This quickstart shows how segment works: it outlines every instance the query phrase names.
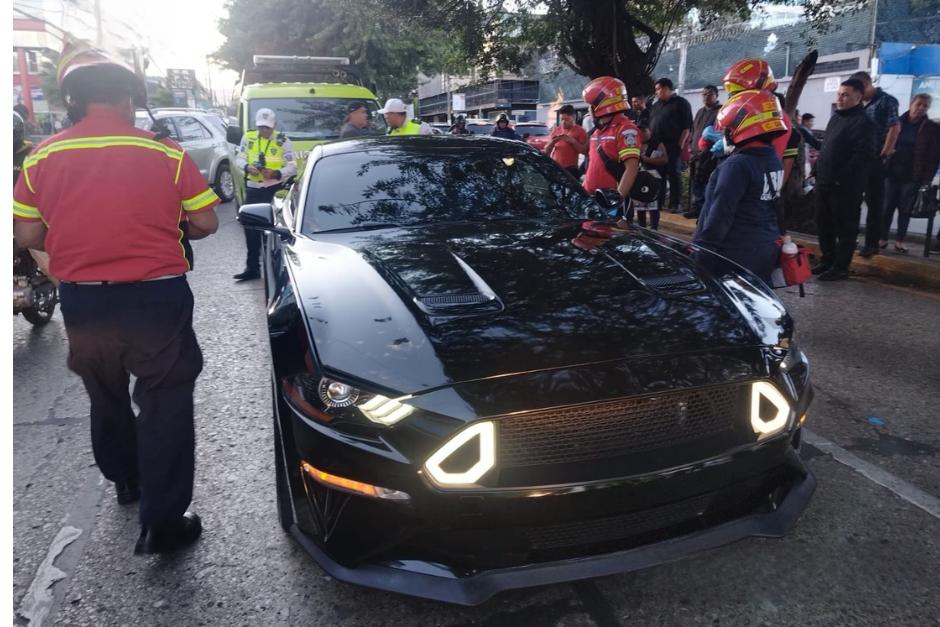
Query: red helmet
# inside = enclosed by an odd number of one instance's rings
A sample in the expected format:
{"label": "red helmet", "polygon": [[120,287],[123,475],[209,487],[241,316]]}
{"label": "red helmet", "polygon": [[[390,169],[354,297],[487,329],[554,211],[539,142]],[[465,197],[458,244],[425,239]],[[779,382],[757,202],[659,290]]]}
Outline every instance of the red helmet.
{"label": "red helmet", "polygon": [[614,77],[604,76],[593,80],[586,85],[582,93],[582,98],[590,108],[592,116],[596,118],[614,114],[629,109],[626,86],[622,81]]}
{"label": "red helmet", "polygon": [[757,58],[747,58],[734,63],[728,70],[723,79],[725,89],[730,95],[745,90],[761,89],[773,92],[778,88],[770,66],[767,61]]}
{"label": "red helmet", "polygon": [[128,65],[118,58],[86,42],[68,37],[61,53],[57,71],[57,82],[64,95],[67,97],[82,87],[93,73],[99,80],[118,81],[128,84],[136,106],[145,106],[147,98],[144,81]]}
{"label": "red helmet", "polygon": [[724,134],[726,140],[738,146],[751,139],[765,135],[770,139],[788,130],[784,120],[784,116],[778,100],[772,93],[760,90],[739,91],[720,108],[715,125],[716,129]]}

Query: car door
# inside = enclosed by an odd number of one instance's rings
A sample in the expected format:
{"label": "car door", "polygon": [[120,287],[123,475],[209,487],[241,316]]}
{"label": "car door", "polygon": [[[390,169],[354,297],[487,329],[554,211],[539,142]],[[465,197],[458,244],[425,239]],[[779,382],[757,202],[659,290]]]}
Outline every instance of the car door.
{"label": "car door", "polygon": [[210,131],[194,117],[186,115],[175,115],[173,118],[179,133],[179,142],[196,164],[206,181],[211,184],[212,166],[215,153],[215,141]]}

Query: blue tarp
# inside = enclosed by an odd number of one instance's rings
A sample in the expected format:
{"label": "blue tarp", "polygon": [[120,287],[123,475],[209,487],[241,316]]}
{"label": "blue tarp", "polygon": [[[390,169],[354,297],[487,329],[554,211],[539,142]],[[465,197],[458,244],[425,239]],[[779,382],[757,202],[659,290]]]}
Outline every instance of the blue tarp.
{"label": "blue tarp", "polygon": [[885,42],[880,45],[879,56],[879,73],[884,74],[912,75],[917,76],[935,76],[940,75],[940,45],[934,44],[914,44]]}

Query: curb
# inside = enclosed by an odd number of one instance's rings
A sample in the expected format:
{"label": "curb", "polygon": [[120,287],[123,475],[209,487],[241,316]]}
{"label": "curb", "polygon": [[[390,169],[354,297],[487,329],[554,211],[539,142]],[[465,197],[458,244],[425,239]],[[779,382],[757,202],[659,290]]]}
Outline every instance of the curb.
{"label": "curb", "polygon": [[[927,258],[879,254],[867,259],[854,255],[850,269],[852,273],[877,279],[887,283],[940,292],[940,255]],[[685,218],[678,214],[661,212],[660,221],[661,227],[673,234],[690,239],[695,229],[695,221]],[[795,242],[808,248],[817,256],[819,255],[818,241],[811,236],[791,232],[791,237]]]}

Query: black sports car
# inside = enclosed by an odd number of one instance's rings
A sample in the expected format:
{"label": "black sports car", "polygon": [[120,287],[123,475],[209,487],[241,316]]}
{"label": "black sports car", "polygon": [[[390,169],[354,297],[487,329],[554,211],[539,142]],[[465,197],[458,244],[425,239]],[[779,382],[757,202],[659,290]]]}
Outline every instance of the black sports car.
{"label": "black sports car", "polygon": [[801,428],[812,395],[806,359],[792,342],[793,322],[775,296],[754,276],[714,255],[652,231],[623,229],[599,220],[604,209],[551,160],[524,144],[485,138],[367,138],[321,145],[312,150],[305,173],[282,203],[241,207],[240,222],[266,231],[265,279],[270,334],[278,504],[282,524],[337,580],[463,604],[480,604],[498,591],[635,570],[750,536],[780,536],[795,522],[814,490],[815,480],[798,458]]}

